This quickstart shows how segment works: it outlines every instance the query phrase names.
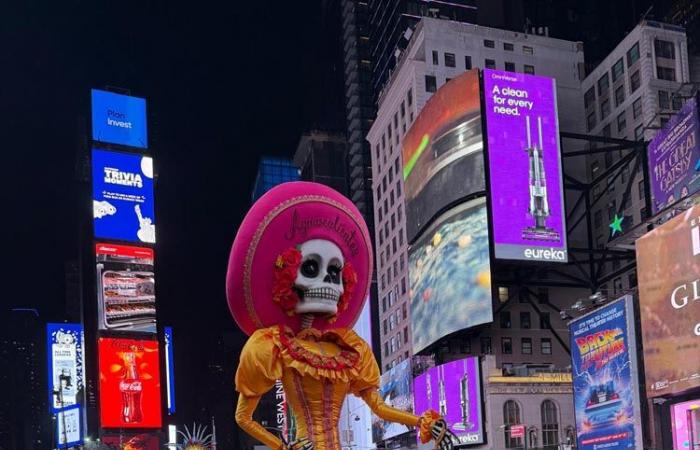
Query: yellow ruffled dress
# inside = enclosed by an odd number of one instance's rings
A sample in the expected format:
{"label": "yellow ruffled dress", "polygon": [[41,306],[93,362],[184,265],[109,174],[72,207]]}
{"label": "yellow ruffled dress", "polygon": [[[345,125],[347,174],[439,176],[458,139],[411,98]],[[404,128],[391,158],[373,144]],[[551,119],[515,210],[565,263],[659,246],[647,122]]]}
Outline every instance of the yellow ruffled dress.
{"label": "yellow ruffled dress", "polygon": [[282,382],[288,402],[298,421],[297,437],[312,440],[315,450],[340,450],[341,445],[337,426],[344,398],[350,393],[362,398],[376,415],[385,420],[420,427],[421,440],[427,442],[430,438],[430,428],[438,416],[432,412],[427,412],[422,418],[387,406],[378,394],[380,371],[369,346],[352,329],[336,329],[322,332],[312,328],[303,330],[295,335],[288,327],[275,326],[258,330],[253,333],[243,348],[235,380],[237,390],[240,394],[236,414],[236,421],[242,429],[272,449],[283,449],[281,440],[252,419],[252,415],[262,395],[271,389],[279,378]]}

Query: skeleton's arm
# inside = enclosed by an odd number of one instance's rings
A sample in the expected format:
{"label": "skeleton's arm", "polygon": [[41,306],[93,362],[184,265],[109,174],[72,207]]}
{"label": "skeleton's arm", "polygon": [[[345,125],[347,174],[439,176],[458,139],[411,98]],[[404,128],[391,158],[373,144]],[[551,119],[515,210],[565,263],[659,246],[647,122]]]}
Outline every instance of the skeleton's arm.
{"label": "skeleton's arm", "polygon": [[276,450],[284,448],[282,441],[253,419],[252,415],[256,408],[260,400],[261,396],[246,396],[240,393],[237,405],[235,419],[240,428],[250,435],[269,447],[271,449]]}

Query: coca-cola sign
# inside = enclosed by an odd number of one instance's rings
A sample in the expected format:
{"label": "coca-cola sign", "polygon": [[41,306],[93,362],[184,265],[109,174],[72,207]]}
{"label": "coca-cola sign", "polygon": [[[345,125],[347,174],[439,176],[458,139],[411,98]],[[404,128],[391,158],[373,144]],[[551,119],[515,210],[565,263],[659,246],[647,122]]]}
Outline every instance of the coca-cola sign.
{"label": "coca-cola sign", "polygon": [[100,419],[102,428],[160,428],[162,424],[160,387],[159,356],[158,341],[152,340],[103,338],[98,341],[100,380]]}
{"label": "coca-cola sign", "polygon": [[680,393],[700,386],[700,292],[700,206],[695,206],[639,239],[636,244],[641,318],[647,395],[651,397]]}

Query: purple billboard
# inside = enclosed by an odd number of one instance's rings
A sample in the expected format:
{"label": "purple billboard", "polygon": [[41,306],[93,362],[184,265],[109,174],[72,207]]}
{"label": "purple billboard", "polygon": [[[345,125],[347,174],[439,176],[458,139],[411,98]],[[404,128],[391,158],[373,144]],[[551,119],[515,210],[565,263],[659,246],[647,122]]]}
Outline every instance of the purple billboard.
{"label": "purple billboard", "polygon": [[698,116],[698,96],[688,100],[678,113],[658,132],[648,146],[648,158],[652,213],[655,214],[667,206],[700,190],[700,148],[698,144],[700,131],[700,122]]}
{"label": "purple billboard", "polygon": [[491,206],[493,230],[494,254],[497,259],[561,262],[568,261],[557,111],[556,86],[552,78],[485,69],[483,73]]}
{"label": "purple billboard", "polygon": [[431,408],[444,417],[450,429],[458,438],[461,444],[480,444],[484,442],[483,423],[481,405],[481,384],[479,366],[479,361],[476,356],[463,359],[433,367],[414,379],[414,411],[421,412]]}

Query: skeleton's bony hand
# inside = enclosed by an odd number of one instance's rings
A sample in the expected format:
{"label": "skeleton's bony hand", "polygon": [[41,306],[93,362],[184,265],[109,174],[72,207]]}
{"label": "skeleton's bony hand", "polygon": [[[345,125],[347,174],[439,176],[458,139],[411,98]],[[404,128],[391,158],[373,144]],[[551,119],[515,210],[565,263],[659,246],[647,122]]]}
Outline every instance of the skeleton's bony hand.
{"label": "skeleton's bony hand", "polygon": [[440,418],[432,426],[430,431],[435,443],[435,450],[452,450],[454,446],[458,444],[458,439],[449,429],[444,419]]}
{"label": "skeleton's bony hand", "polygon": [[284,450],[313,450],[314,448],[313,442],[306,438],[300,438],[290,443]]}

